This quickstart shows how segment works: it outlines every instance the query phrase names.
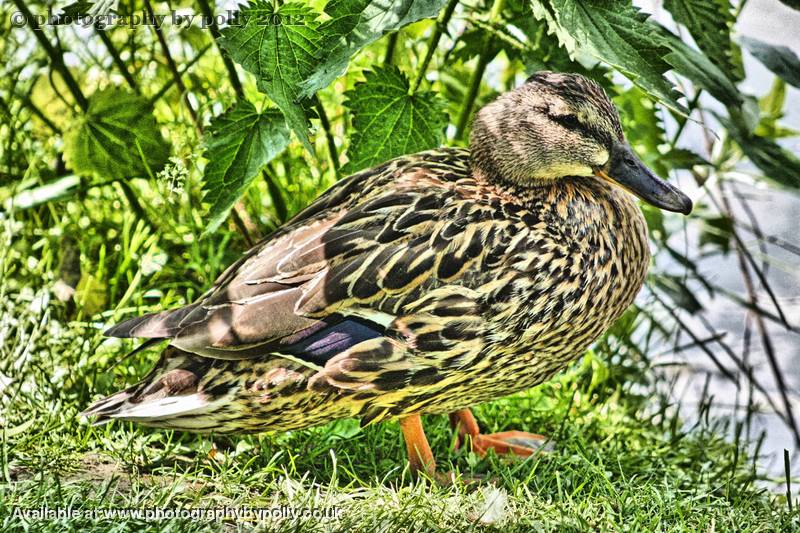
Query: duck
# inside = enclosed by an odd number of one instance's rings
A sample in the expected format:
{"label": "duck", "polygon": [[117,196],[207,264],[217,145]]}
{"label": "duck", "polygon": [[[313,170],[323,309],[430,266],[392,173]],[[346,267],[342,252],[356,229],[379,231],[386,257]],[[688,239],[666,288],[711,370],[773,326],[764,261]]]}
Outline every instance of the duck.
{"label": "duck", "polygon": [[109,337],[148,339],[143,346],[167,343],[155,368],[138,383],[93,403],[83,412],[99,425],[118,419],[152,427],[215,434],[297,430],[345,418],[359,418],[362,426],[398,419],[412,473],[440,476],[422,424],[422,415],[448,414],[458,441],[479,454],[493,453],[527,457],[540,451],[546,437],[520,430],[483,434],[470,408],[544,383],[585,352],[631,304],[643,284],[650,260],[646,223],[636,197],[656,207],[688,216],[693,204],[685,194],[647,168],[625,139],[617,109],[599,84],[577,74],[542,71],[482,107],[473,118],[468,148],[448,147],[402,156],[342,179],[226,269],[208,291],[190,305],[127,319],[104,332]]}

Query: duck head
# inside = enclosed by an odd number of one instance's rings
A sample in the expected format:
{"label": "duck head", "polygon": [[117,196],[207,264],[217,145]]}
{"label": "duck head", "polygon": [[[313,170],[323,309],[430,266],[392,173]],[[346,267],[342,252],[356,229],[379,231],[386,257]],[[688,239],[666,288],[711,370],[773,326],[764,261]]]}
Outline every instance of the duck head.
{"label": "duck head", "polygon": [[631,192],[646,202],[663,209],[686,214],[691,212],[692,202],[683,192],[654,174],[636,155],[625,141],[617,110],[602,88],[594,82],[580,75],[549,72],[539,72],[530,77],[522,86],[501,96],[481,109],[474,120],[470,140],[471,157],[474,166],[487,175],[525,187],[536,187],[564,177],[577,176],[592,176],[606,180]]}

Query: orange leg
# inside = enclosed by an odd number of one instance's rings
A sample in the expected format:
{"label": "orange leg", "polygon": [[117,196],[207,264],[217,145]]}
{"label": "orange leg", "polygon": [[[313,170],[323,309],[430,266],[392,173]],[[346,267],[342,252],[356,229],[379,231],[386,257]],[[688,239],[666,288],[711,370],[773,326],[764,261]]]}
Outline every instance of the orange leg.
{"label": "orange leg", "polygon": [[512,454],[523,457],[527,457],[545,449],[546,436],[520,431],[508,431],[491,434],[481,434],[476,420],[469,409],[462,409],[449,414],[451,424],[458,433],[457,447],[463,443],[468,436],[472,451],[482,456],[492,449],[498,454]]}
{"label": "orange leg", "polygon": [[435,461],[421,422],[421,418],[419,414],[413,414],[399,420],[405,441],[408,457],[412,472],[415,476],[418,472],[424,472],[433,478],[435,475]]}

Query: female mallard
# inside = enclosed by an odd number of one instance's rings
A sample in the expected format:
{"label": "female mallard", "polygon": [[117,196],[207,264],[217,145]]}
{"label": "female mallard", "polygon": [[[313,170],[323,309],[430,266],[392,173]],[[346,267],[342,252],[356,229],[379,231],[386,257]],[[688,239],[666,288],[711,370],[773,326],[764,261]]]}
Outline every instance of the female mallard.
{"label": "female mallard", "polygon": [[540,384],[577,357],[628,307],[643,283],[649,260],[645,221],[629,191],[657,207],[689,214],[691,200],[647,169],[625,142],[616,109],[598,85],[578,75],[543,72],[479,110],[472,129],[469,149],[440,149],[402,157],[344,179],[226,270],[207,294],[186,307],[131,319],[110,329],[106,335],[171,340],[155,369],[141,383],[95,403],[86,412],[100,423],[117,418],[152,426],[200,432],[254,432],[302,428],[346,417],[357,417],[367,424],[399,417],[412,468],[434,474],[434,464],[419,415],[448,412],[461,437],[470,436],[473,449],[529,455],[541,436],[520,432],[481,435],[468,407]]}

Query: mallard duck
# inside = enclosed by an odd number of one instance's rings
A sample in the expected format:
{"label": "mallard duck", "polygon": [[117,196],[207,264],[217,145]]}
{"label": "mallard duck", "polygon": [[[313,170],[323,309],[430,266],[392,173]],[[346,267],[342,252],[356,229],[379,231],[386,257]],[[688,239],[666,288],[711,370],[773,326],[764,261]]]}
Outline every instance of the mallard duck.
{"label": "mallard duck", "polygon": [[126,320],[105,332],[110,336],[170,340],[157,365],[140,383],[97,402],[85,411],[99,423],[123,419],[149,426],[210,433],[281,431],[308,427],[347,417],[360,418],[363,425],[399,418],[412,470],[435,474],[435,464],[419,416],[448,412],[462,442],[470,442],[474,451],[530,455],[540,447],[542,436],[519,431],[483,435],[468,407],[541,384],[578,357],[628,308],[643,283],[650,259],[645,220],[632,194],[655,206],[688,215],[692,207],[689,198],[649,170],[626,144],[616,108],[597,84],[579,75],[541,72],[482,108],[473,121],[469,149],[445,148],[403,156],[339,181],[300,213],[230,266],[204,295],[188,306]]}

